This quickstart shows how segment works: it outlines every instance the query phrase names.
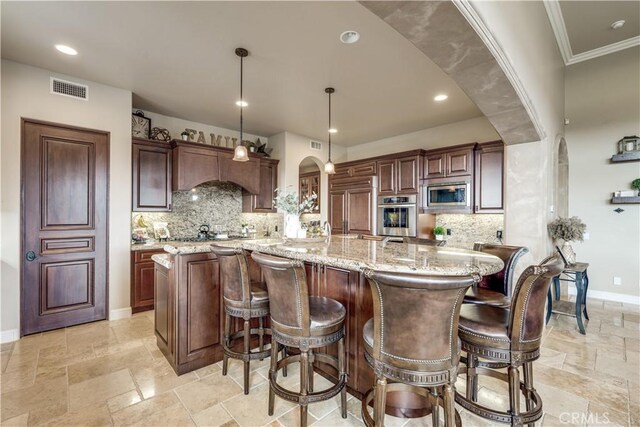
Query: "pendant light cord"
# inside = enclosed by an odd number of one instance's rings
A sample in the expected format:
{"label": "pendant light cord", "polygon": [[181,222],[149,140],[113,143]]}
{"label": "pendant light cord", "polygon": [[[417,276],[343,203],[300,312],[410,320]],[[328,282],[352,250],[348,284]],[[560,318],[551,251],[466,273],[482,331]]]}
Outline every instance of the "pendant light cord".
{"label": "pendant light cord", "polygon": [[241,56],[241,66],[240,93],[240,144],[242,147],[243,143],[243,102],[244,104],[243,95],[243,56]]}
{"label": "pendant light cord", "polygon": [[329,141],[328,157],[328,161],[331,162],[331,116],[331,92],[329,92],[329,139],[328,143]]}

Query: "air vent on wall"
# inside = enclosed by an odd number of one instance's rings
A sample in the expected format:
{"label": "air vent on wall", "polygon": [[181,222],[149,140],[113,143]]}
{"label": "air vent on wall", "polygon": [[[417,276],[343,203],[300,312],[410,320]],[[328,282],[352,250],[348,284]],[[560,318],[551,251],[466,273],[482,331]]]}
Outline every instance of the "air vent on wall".
{"label": "air vent on wall", "polygon": [[310,140],[310,149],[315,150],[321,151],[322,149],[322,143],[317,141]]}
{"label": "air vent on wall", "polygon": [[84,100],[88,100],[88,86],[73,82],[67,81],[58,78],[50,77],[50,93],[69,97]]}

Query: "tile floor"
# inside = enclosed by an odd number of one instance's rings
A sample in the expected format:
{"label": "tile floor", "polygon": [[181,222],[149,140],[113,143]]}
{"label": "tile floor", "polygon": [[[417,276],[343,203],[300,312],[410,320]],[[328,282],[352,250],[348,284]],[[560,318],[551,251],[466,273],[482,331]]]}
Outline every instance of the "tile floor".
{"label": "tile floor", "polygon": [[[277,398],[274,417],[267,416],[267,360],[252,364],[250,396],[241,394],[242,371],[240,362],[232,363],[228,376],[222,377],[220,363],[177,377],[154,343],[152,312],[145,312],[123,320],[98,322],[27,337],[1,346],[1,422],[3,426],[36,425],[71,426],[75,425],[224,426],[297,426],[299,411],[291,404]],[[640,312],[638,306],[590,300],[588,306],[591,318],[585,336],[578,334],[574,318],[554,315],[545,332],[542,356],[534,365],[535,382],[544,402],[545,415],[539,424],[546,426],[567,425],[612,425],[635,426],[640,424]],[[341,419],[338,407],[339,398],[309,406],[309,424],[316,426],[361,426],[360,401],[350,396],[348,403],[348,419]],[[482,401],[504,407],[507,403],[504,383],[494,380],[481,378],[479,395]],[[431,425],[430,418],[409,421],[389,417],[386,424],[390,426]],[[491,424],[461,409],[463,425],[487,425]],[[284,386],[296,387],[297,373],[294,366]],[[317,375],[316,383],[318,390],[327,381]],[[459,389],[465,388],[461,379]]]}

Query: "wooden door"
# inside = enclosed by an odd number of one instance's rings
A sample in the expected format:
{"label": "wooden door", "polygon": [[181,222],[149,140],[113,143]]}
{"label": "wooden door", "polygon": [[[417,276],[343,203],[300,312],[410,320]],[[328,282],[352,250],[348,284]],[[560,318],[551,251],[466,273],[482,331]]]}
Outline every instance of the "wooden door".
{"label": "wooden door", "polygon": [[446,173],[445,168],[445,153],[438,153],[436,154],[429,154],[425,156],[424,169],[423,178],[434,178],[445,177]]}
{"label": "wooden door", "polygon": [[475,152],[475,171],[474,212],[479,213],[503,213],[503,171],[504,147],[501,142],[497,144],[482,146]]}
{"label": "wooden door", "polygon": [[417,193],[419,184],[418,180],[419,160],[419,156],[411,156],[398,159],[397,162],[398,177],[397,182],[397,192],[405,194],[412,193]]}
{"label": "wooden door", "polygon": [[473,149],[464,149],[447,153],[446,160],[447,158],[447,176],[457,176],[470,175],[473,162]]}
{"label": "wooden door", "polygon": [[377,166],[378,168],[378,184],[379,182],[378,193],[380,195],[392,195],[396,193],[396,160],[389,160],[379,161]]}
{"label": "wooden door", "polygon": [[107,315],[108,183],[109,133],[23,119],[22,124],[22,238],[21,331],[24,335],[104,319]]}
{"label": "wooden door", "polygon": [[157,142],[150,142],[134,139],[132,147],[132,211],[171,211],[172,160],[171,151],[169,143]]}
{"label": "wooden door", "polygon": [[346,223],[346,217],[345,213],[346,205],[346,191],[332,191],[329,196],[329,219],[332,229],[332,234],[347,234]]}
{"label": "wooden door", "polygon": [[359,233],[371,235],[375,235],[374,200],[373,190],[369,187],[364,189],[356,189],[348,190],[346,203],[347,205],[347,218],[348,234],[355,233]]}

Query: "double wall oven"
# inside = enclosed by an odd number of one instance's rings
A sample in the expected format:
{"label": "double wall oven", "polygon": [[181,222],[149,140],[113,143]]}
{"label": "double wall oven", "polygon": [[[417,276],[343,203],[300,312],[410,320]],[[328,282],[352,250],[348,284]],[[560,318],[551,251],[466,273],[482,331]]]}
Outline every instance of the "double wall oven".
{"label": "double wall oven", "polygon": [[416,237],[417,229],[417,195],[399,195],[397,196],[380,196],[378,199],[378,235],[387,236],[403,236]]}

